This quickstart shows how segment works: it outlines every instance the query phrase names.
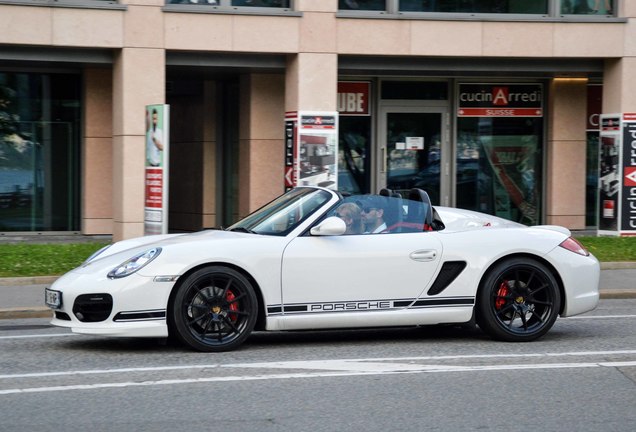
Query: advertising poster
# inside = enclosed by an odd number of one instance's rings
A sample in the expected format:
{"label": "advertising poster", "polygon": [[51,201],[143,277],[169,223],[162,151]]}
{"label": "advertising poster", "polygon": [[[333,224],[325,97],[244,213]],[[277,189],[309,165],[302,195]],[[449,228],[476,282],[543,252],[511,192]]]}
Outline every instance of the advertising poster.
{"label": "advertising poster", "polygon": [[296,148],[297,134],[297,112],[287,112],[285,120],[285,153],[284,158],[285,162],[284,171],[284,179],[285,191],[288,191],[297,185],[297,181],[295,165],[295,161],[297,160]]}
{"label": "advertising poster", "polygon": [[285,188],[289,189],[296,186],[318,186],[337,190],[338,158],[338,112],[301,112],[295,113],[291,112],[286,114],[285,127]]}
{"label": "advertising poster", "polygon": [[620,167],[619,163],[621,142],[621,116],[618,114],[602,114],[600,121],[599,164],[599,181],[598,226],[599,234],[618,234],[618,215],[620,180]]}
{"label": "advertising poster", "polygon": [[[493,136],[480,138],[482,145],[489,164],[496,177],[496,181],[493,182],[493,194],[495,201],[495,215],[530,225],[535,225],[539,223],[539,204],[538,199],[536,165],[538,144],[534,137],[526,137],[522,141],[519,136]],[[512,215],[513,208],[517,209],[520,214]]]}
{"label": "advertising poster", "polygon": [[636,236],[636,113],[624,113],[622,127],[622,143],[623,147],[622,156],[622,168],[623,166],[622,185],[621,214],[621,236]]}
{"label": "advertising poster", "polygon": [[164,234],[168,233],[168,186],[169,150],[169,104],[146,105],[145,114],[145,173],[144,177],[145,187],[144,222],[144,235]]}

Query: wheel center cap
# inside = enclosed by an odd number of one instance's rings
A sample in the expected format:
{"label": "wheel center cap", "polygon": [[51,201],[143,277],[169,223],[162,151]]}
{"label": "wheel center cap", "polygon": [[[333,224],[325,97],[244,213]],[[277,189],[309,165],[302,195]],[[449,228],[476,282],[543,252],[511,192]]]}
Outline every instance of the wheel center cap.
{"label": "wheel center cap", "polygon": [[221,307],[217,305],[211,307],[211,312],[215,314],[219,314],[221,311]]}
{"label": "wheel center cap", "polygon": [[515,300],[516,303],[518,304],[522,304],[524,302],[524,298],[522,296],[518,296]]}

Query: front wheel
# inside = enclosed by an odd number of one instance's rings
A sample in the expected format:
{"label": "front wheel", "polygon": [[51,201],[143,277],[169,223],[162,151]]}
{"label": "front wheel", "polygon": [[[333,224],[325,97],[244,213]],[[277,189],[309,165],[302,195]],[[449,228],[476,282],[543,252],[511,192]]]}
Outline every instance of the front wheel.
{"label": "front wheel", "polygon": [[478,296],[477,313],[477,321],[480,328],[493,338],[499,340],[517,342],[532,341],[544,335],[553,325],[560,310],[561,298],[557,281],[553,275],[546,266],[532,259],[524,258],[512,258],[498,264],[488,273],[483,282]]}
{"label": "front wheel", "polygon": [[242,344],[252,331],[256,322],[258,306],[253,286],[245,276],[234,269],[218,266],[214,266],[199,270],[187,277],[177,290],[171,311],[171,321],[179,339],[193,349],[208,352],[219,352],[232,350]]}

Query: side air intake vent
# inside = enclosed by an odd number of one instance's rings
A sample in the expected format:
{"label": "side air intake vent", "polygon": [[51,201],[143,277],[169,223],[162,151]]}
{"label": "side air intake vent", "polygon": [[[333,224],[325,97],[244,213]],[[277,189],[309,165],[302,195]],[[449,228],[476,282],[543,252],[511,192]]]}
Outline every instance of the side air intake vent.
{"label": "side air intake vent", "polygon": [[443,264],[441,269],[435,281],[427,293],[430,296],[439,294],[451,284],[456,278],[465,268],[467,264],[463,261],[448,261]]}

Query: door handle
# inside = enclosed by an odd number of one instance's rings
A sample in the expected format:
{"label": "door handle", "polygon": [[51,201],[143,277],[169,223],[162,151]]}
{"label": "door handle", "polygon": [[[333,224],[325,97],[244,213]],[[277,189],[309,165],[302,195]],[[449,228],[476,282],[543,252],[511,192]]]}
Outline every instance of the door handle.
{"label": "door handle", "polygon": [[435,260],[437,255],[437,251],[435,250],[420,250],[412,252],[409,256],[410,258],[416,261],[427,262],[433,261]]}

